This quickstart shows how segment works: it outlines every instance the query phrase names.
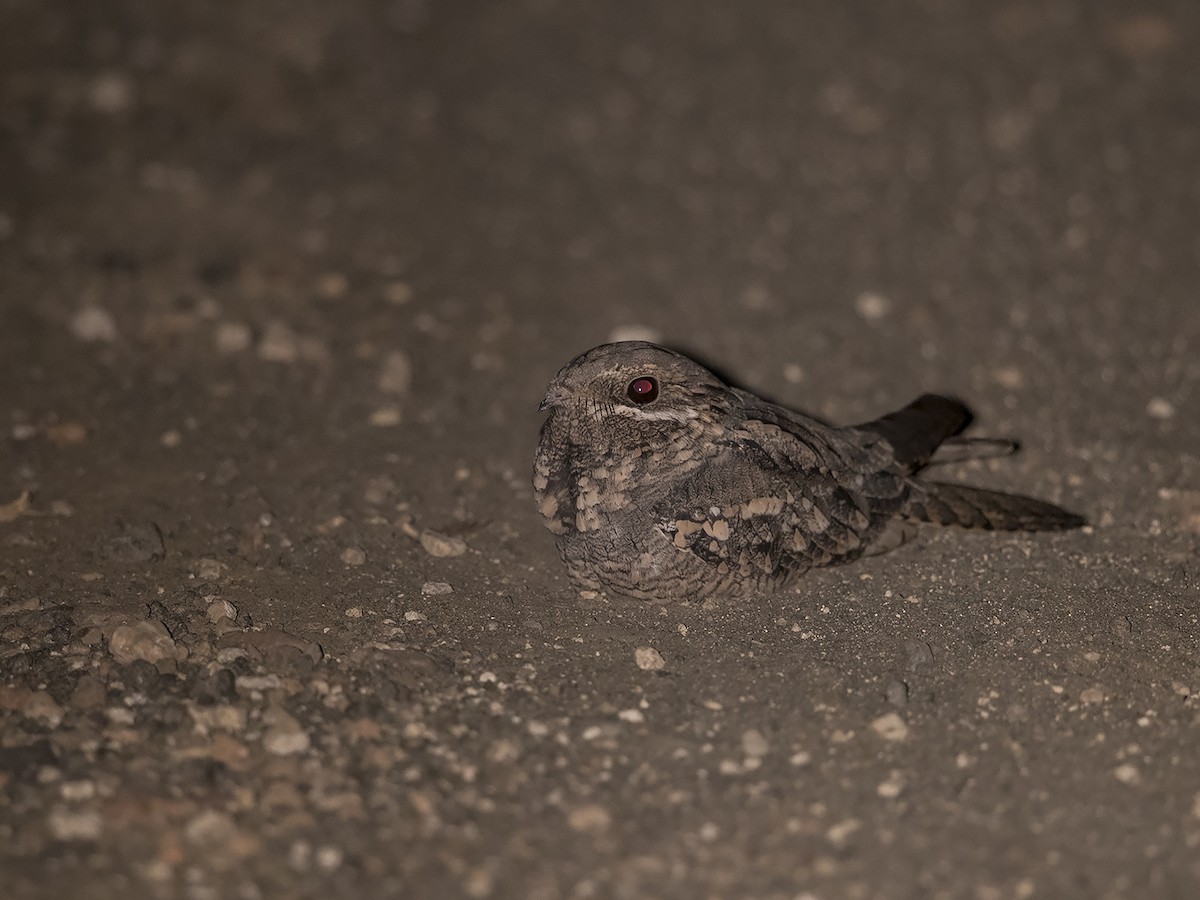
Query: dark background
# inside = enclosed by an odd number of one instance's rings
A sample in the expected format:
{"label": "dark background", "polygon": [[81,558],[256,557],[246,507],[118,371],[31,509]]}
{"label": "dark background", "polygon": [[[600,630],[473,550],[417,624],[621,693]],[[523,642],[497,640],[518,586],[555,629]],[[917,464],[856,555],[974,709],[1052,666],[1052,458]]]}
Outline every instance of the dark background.
{"label": "dark background", "polygon": [[[1200,310],[1200,6],[1193,2],[651,2],[107,2],[0,0],[0,876],[6,896],[250,898],[272,896],[926,898],[1195,897],[1200,890],[1200,764],[1197,760]],[[621,334],[687,346],[755,389],[838,422],[866,420],[931,389],[959,394],[976,409],[979,432],[1018,437],[1021,456],[965,468],[964,479],[1058,500],[1093,520],[1085,532],[1029,537],[928,531],[892,555],[810,575],[795,591],[740,604],[656,606],[575,594],[532,507],[528,478],[542,387],[564,361]],[[166,649],[131,661],[114,646],[141,620],[163,623]]]}

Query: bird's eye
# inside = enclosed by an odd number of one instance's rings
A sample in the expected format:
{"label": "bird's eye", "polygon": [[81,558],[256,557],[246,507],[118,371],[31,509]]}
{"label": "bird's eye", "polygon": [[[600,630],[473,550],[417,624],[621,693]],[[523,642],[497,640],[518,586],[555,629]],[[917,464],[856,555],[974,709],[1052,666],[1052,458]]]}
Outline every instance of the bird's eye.
{"label": "bird's eye", "polygon": [[659,386],[657,380],[648,376],[644,376],[634,379],[628,386],[627,392],[628,398],[636,404],[643,405],[653,402],[657,398],[659,391]]}

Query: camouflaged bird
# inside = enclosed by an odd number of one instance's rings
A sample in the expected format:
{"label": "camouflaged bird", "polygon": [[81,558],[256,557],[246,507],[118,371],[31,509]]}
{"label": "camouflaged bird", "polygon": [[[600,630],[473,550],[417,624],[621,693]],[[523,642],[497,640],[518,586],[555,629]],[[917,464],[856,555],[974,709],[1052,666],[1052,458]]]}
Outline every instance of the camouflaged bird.
{"label": "camouflaged bird", "polygon": [[880,544],[889,526],[906,520],[993,530],[1061,530],[1083,526],[1084,519],[1050,504],[1026,497],[924,480],[916,476],[944,442],[958,443],[962,459],[982,455],[964,439],[954,438],[971,417],[964,406],[948,398],[926,394],[899,411],[859,426],[832,427],[728,385],[696,361],[654,344],[632,341],[601,345],[572,360],[551,381],[540,409],[550,412],[541,431],[533,475],[537,505],[576,586],[658,601],[746,595],[780,588],[812,568],[851,561]]}

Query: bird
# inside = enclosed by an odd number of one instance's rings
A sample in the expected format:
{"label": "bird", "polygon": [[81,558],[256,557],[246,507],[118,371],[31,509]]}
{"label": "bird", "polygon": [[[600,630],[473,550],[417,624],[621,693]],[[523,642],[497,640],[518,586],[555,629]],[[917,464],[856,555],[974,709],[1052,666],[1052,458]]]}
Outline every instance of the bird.
{"label": "bird", "polygon": [[570,360],[549,383],[539,410],[545,413],[531,474],[536,505],[573,583],[580,591],[608,592],[661,603],[712,598],[743,598],[788,587],[811,569],[845,563],[886,548],[907,522],[1003,531],[1059,531],[1085,526],[1085,518],[1042,500],[928,479],[921,474],[931,464],[990,455],[1016,448],[1011,442],[960,437],[972,414],[959,400],[926,393],[898,411],[859,425],[835,427],[736,387],[682,353],[643,340],[602,344]]}

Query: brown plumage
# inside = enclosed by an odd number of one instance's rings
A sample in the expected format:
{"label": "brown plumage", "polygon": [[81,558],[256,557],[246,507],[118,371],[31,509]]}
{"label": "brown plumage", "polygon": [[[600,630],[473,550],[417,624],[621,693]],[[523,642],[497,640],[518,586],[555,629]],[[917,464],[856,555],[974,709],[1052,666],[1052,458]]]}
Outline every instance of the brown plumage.
{"label": "brown plumage", "polygon": [[542,428],[533,477],[537,505],[577,586],[663,601],[719,595],[740,596],[781,587],[813,567],[844,563],[872,549],[890,523],[903,519],[996,530],[1061,530],[1082,526],[1085,520],[1053,505],[1026,497],[924,480],[917,475],[943,446],[949,457],[974,455],[969,441],[955,437],[971,418],[961,403],[927,394],[895,413],[858,426],[832,427],[730,386],[692,359],[647,342],[624,342],[599,346],[572,360],[551,382],[541,408],[550,412]]}

